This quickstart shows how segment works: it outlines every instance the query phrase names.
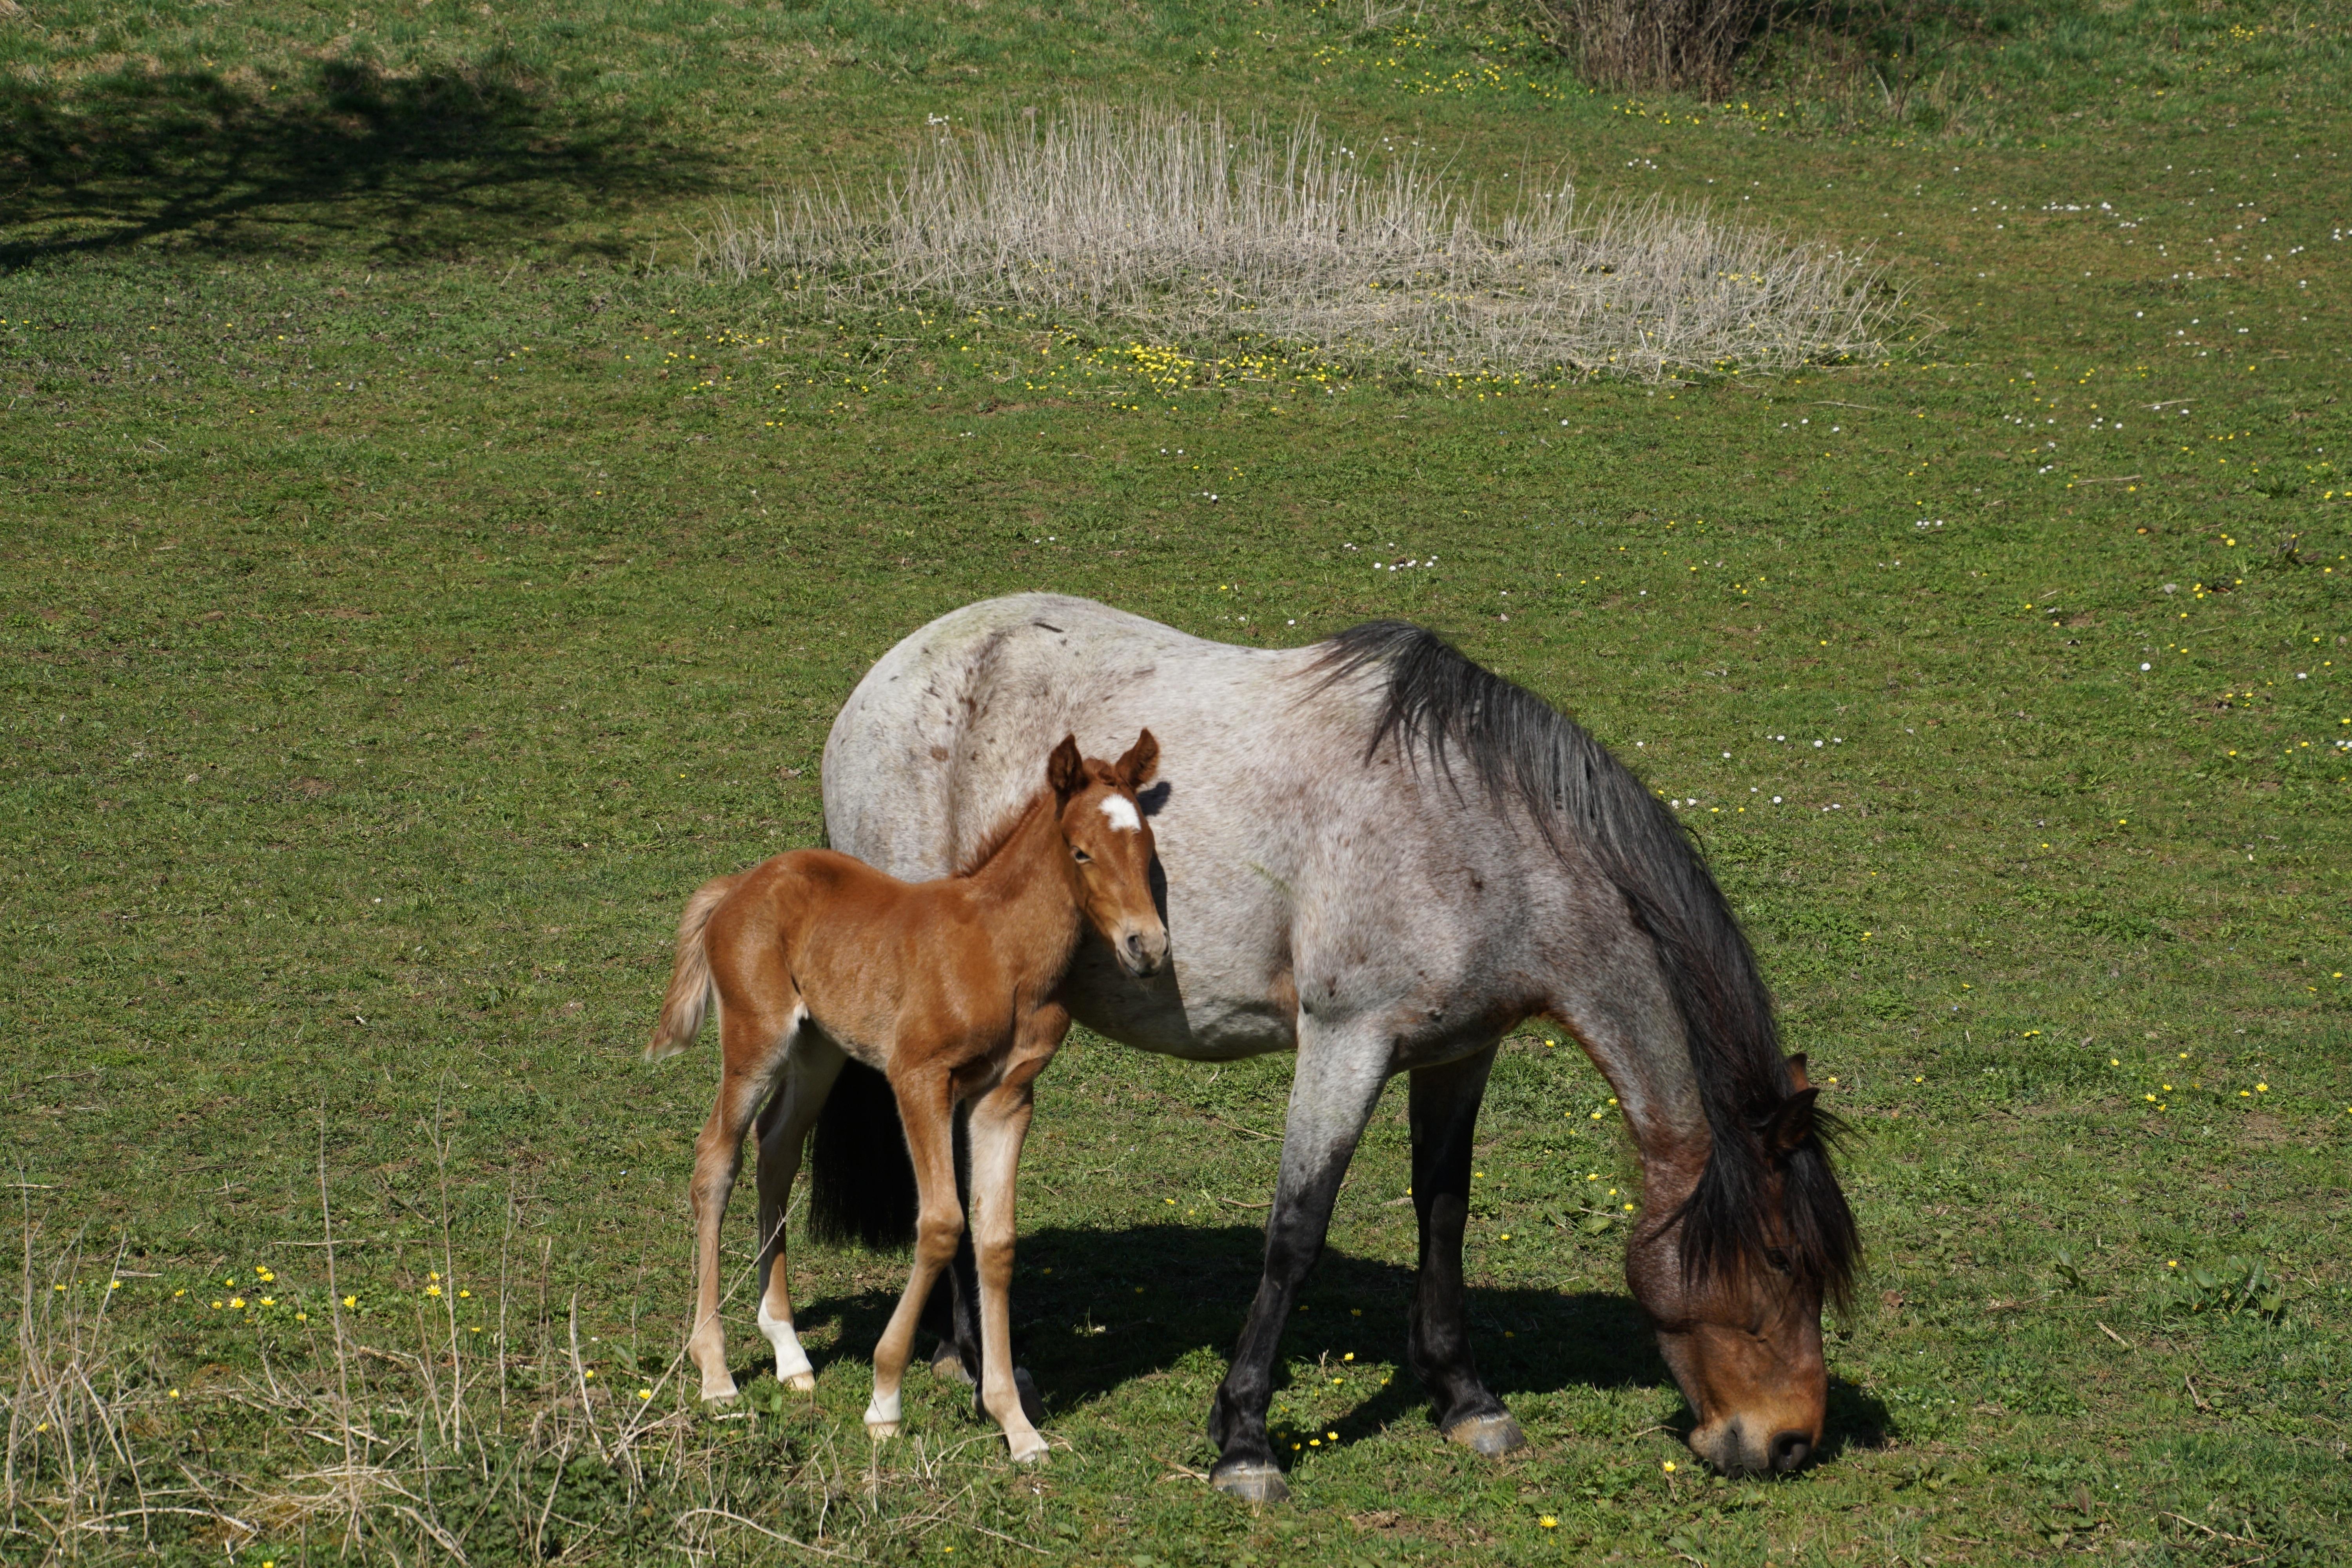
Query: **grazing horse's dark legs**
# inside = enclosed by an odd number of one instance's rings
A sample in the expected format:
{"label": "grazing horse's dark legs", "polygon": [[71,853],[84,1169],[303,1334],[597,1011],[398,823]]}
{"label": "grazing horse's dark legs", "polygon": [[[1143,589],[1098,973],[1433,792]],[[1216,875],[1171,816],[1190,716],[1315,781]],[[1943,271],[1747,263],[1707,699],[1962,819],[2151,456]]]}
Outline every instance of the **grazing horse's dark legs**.
{"label": "grazing horse's dark legs", "polygon": [[1342,1033],[1318,1029],[1304,1019],[1273,1210],[1268,1221],[1265,1269],[1227,1374],[1214,1396],[1208,1431],[1221,1451],[1211,1479],[1220,1489],[1253,1501],[1277,1501],[1288,1494],[1265,1427],[1274,1366],[1298,1287],[1322,1249],[1336,1194],[1388,1073],[1388,1031],[1378,1026]]}
{"label": "grazing horse's dark legs", "polygon": [[1476,1120],[1496,1050],[1492,1045],[1469,1058],[1410,1073],[1410,1121],[1412,1147],[1412,1195],[1420,1230],[1419,1261],[1408,1348],[1409,1364],[1433,1397],[1436,1424],[1446,1436],[1483,1454],[1496,1455],[1524,1445],[1525,1434],[1478,1377],[1466,1332],[1462,1258]]}

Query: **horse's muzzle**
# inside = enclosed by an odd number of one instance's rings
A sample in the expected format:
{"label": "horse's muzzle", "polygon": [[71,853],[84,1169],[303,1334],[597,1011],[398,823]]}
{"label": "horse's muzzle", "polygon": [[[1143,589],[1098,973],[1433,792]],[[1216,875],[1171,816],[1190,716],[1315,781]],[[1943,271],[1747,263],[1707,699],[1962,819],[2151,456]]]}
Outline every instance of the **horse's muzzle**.
{"label": "horse's muzzle", "polygon": [[1124,933],[1114,946],[1120,964],[1131,975],[1140,978],[1155,974],[1166,964],[1169,949],[1169,938],[1163,927],[1149,931],[1133,929]]}

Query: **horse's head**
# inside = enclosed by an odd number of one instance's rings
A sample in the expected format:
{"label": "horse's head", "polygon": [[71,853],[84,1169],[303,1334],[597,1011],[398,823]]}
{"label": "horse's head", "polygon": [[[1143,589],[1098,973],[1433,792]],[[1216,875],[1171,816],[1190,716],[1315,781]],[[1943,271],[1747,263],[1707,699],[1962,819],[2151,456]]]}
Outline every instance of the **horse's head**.
{"label": "horse's head", "polygon": [[[1846,1249],[1823,1244],[1819,1183],[1830,1179],[1817,1135],[1815,1100],[1801,1056],[1789,1058],[1794,1089],[1752,1129],[1756,1143],[1748,1178],[1723,1184],[1702,1178],[1690,1202],[1654,1207],[1627,1251],[1627,1281],[1656,1329],[1662,1354],[1698,1419],[1687,1445],[1717,1469],[1730,1474],[1792,1471],[1806,1463],[1822,1441],[1827,1387],[1820,1324],[1825,1295],[1843,1289]],[[1745,1244],[1693,1247],[1686,1226],[1736,1227],[1727,1208],[1736,1203],[1744,1212],[1737,1225]],[[1832,1224],[1845,1215],[1839,1199]]]}
{"label": "horse's head", "polygon": [[1081,909],[1128,973],[1139,977],[1156,973],[1166,962],[1170,940],[1153,897],[1150,876],[1155,852],[1153,833],[1136,794],[1154,774],[1160,748],[1150,730],[1143,730],[1132,747],[1114,763],[1082,757],[1074,736],[1066,736],[1048,759],[1047,780],[1056,797],[1062,836],[1068,851]]}

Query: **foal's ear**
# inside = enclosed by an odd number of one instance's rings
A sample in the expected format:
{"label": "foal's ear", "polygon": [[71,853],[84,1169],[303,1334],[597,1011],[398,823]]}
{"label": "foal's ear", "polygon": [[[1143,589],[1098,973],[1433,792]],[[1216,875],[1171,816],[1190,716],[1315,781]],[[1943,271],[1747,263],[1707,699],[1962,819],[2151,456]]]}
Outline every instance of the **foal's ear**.
{"label": "foal's ear", "polygon": [[1801,1091],[1810,1087],[1807,1070],[1807,1058],[1804,1053],[1795,1053],[1787,1058],[1787,1065],[1795,1090]]}
{"label": "foal's ear", "polygon": [[1814,1134],[1816,1106],[1819,1090],[1805,1087],[1786,1098],[1773,1113],[1764,1131],[1764,1139],[1768,1149],[1773,1156],[1785,1155]]}
{"label": "foal's ear", "polygon": [[1133,791],[1148,784],[1155,773],[1159,757],[1159,743],[1149,729],[1143,729],[1134,745],[1113,765],[1113,773],[1127,789]]}
{"label": "foal's ear", "polygon": [[1087,782],[1082,754],[1073,733],[1065,737],[1049,757],[1046,771],[1047,783],[1060,799],[1066,800],[1085,787]]}

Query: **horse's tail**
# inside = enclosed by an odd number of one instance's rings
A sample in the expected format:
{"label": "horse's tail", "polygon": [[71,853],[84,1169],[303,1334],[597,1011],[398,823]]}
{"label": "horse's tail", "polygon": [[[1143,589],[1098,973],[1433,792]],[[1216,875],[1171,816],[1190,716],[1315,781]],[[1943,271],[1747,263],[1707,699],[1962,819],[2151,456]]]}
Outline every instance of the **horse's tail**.
{"label": "horse's tail", "polygon": [[917,1184],[894,1092],[883,1073],[853,1060],[844,1065],[820,1114],[810,1146],[811,1192],[808,1225],[812,1237],[830,1244],[859,1243],[873,1250],[897,1250],[914,1240],[919,1205]]}
{"label": "horse's tail", "polygon": [[[1482,668],[1430,632],[1400,622],[1375,622],[1339,634],[1324,657],[1329,679],[1376,665],[1387,675],[1385,698],[1366,755],[1391,737],[1406,756],[1425,755],[1440,776],[1452,781],[1458,760],[1495,798],[1516,798],[1556,850],[1578,845],[1613,883],[1632,921],[1653,942],[1691,1054],[1713,1142],[1707,1165],[1679,1214],[1682,1264],[1696,1279],[1769,1262],[1776,1254],[1762,1220],[1771,1155],[1760,1134],[1795,1087],[1780,1051],[1771,1001],[1748,943],[1685,825],[1592,737],[1537,696]],[[1782,1163],[1783,1261],[1838,1298],[1846,1293],[1860,1253],[1856,1227],[1828,1157],[1841,1124],[1824,1113]]]}
{"label": "horse's tail", "polygon": [[644,1054],[647,1060],[659,1060],[685,1050],[695,1040],[706,1016],[717,1001],[704,942],[705,931],[716,909],[734,889],[742,878],[739,874],[718,878],[703,885],[690,897],[678,924],[673,973],[657,1024]]}

